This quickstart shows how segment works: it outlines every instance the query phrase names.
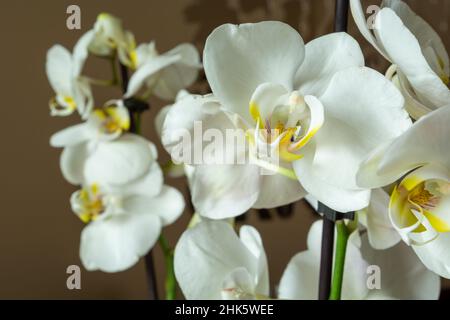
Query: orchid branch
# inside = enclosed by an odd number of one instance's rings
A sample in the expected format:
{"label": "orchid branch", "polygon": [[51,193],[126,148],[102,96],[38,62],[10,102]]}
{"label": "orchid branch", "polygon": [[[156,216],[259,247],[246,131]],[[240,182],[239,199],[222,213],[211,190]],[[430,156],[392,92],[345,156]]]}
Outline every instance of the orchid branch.
{"label": "orchid branch", "polygon": [[[158,300],[158,295],[155,270],[152,251],[150,250],[145,257],[145,262],[149,287],[150,294],[150,298],[154,300]],[[140,112],[133,112],[125,102],[130,114],[131,123],[130,128],[130,132],[138,134],[140,133]],[[127,91],[128,81],[129,83],[128,68],[120,62],[121,87],[124,94]],[[116,70],[115,66],[113,66],[113,70]],[[115,59],[111,61],[115,61]]]}
{"label": "orchid branch", "polygon": [[347,244],[349,236],[349,231],[343,220],[336,222],[336,226],[337,236],[335,252],[334,265],[333,275],[329,300],[340,300],[341,298],[342,285],[343,281],[345,260]]}
{"label": "orchid branch", "polygon": [[115,86],[119,84],[119,80],[116,63],[116,54],[113,55],[109,57],[102,57],[103,59],[107,59],[109,62],[111,66],[112,75],[112,79],[109,80],[99,79],[89,77],[85,77],[90,84],[100,86],[108,87]]}
{"label": "orchid branch", "polygon": [[166,270],[165,289],[166,295],[166,300],[174,300],[176,297],[176,293],[177,289],[176,284],[176,280],[174,270],[174,250],[170,247],[166,238],[161,234],[159,239],[159,243],[162,250],[165,258]]}
{"label": "orchid branch", "polygon": [[90,84],[99,86],[108,87],[114,86],[117,85],[117,81],[113,79],[111,80],[96,79],[94,78],[86,77]]}

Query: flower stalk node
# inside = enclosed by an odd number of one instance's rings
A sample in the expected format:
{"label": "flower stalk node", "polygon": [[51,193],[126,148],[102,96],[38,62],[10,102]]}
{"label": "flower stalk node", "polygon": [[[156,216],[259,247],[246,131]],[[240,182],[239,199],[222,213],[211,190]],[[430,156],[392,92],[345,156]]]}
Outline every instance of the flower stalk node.
{"label": "flower stalk node", "polygon": [[354,212],[344,212],[346,213],[341,212],[337,212],[324,204],[320,202],[319,203],[318,208],[318,212],[322,213],[326,218],[330,220],[335,222],[339,220],[347,219],[350,220],[354,220],[355,215]]}
{"label": "flower stalk node", "polygon": [[140,113],[146,111],[150,109],[150,107],[148,103],[142,100],[132,97],[130,98],[124,99],[124,104],[126,107],[130,112],[131,113]]}

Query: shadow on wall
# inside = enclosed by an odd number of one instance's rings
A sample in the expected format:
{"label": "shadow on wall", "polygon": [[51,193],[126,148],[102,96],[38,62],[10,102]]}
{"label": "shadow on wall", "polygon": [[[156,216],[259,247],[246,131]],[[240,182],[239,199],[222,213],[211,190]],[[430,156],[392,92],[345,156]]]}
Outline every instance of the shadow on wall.
{"label": "shadow on wall", "polygon": [[[221,1],[197,0],[185,8],[183,12],[187,23],[197,26],[197,30],[194,35],[193,41],[201,50],[208,35],[214,28],[223,23],[239,23],[254,22],[266,20],[275,20],[284,21],[299,31],[305,42],[333,31],[334,13],[334,1],[328,0],[225,0]],[[421,16],[428,22],[442,35],[449,31],[450,0],[405,0],[416,12],[420,12]],[[388,63],[372,47],[361,35],[350,17],[349,33],[357,39],[361,46],[365,56],[367,65],[382,72],[388,67]],[[370,5],[379,5],[382,0],[361,0],[365,9]],[[442,37],[447,49],[450,45],[450,38]]]}
{"label": "shadow on wall", "polygon": [[[196,30],[194,33],[193,41],[200,50],[202,50],[207,36],[219,25],[225,23],[243,23],[270,20],[284,21],[300,32],[305,43],[333,31],[334,17],[334,1],[326,0],[275,0],[271,1],[263,0],[228,0],[220,1],[196,0],[190,4],[182,11],[185,17],[185,21],[189,24],[196,26]],[[388,63],[365,40],[360,34],[353,23],[349,22],[349,33],[355,37],[359,42],[365,55],[367,65],[368,65],[382,72],[388,67]],[[201,88],[200,92],[204,93],[207,86],[202,82]],[[366,6],[374,1],[365,0]],[[202,14],[207,11],[209,14]]]}
{"label": "shadow on wall", "polygon": [[[194,36],[194,42],[198,45],[202,46],[206,38],[214,28],[223,23],[240,23],[253,22],[267,20],[275,20],[284,21],[300,31],[305,40],[310,40],[313,36],[327,33],[331,30],[334,5],[332,1],[326,0],[305,1],[291,0],[263,1],[265,0],[229,0],[221,1],[197,0],[183,10],[187,23],[197,25],[198,29]],[[317,21],[316,17],[320,17],[320,23],[316,23]],[[202,12],[208,12],[207,16]]]}

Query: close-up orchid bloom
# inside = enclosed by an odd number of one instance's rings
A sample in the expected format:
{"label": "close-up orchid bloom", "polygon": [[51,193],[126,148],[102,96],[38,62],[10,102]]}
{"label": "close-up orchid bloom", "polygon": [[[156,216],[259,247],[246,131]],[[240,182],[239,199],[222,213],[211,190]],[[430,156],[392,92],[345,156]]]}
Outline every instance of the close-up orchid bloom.
{"label": "close-up orchid bloom", "polygon": [[361,33],[378,51],[385,58],[392,64],[386,76],[392,77],[396,74],[395,79],[405,98],[407,110],[413,118],[417,119],[435,109],[447,104],[450,100],[450,91],[449,86],[450,72],[449,55],[440,37],[432,27],[422,18],[418,15],[402,0],[383,0],[380,11],[376,15],[372,23],[366,21],[360,0],[350,0],[353,17]]}
{"label": "close-up orchid bloom", "polygon": [[238,236],[230,223],[222,221],[210,221],[206,220],[185,231],[181,237],[175,249],[174,265],[176,278],[186,299],[228,299],[232,300],[265,299],[269,298],[269,280],[267,260],[261,238],[257,230],[250,226],[241,226]]}
{"label": "close-up orchid bloom", "polygon": [[[85,183],[87,175],[94,180],[99,180],[103,183],[122,184],[144,177],[149,170],[156,164],[157,152],[155,146],[145,139],[135,134],[127,133],[130,123],[128,112],[123,106],[121,101],[117,101],[115,105],[108,106],[102,109],[98,109],[92,112],[87,121],[62,130],[51,137],[50,144],[54,147],[64,147],[60,161],[61,170],[67,181],[75,185]],[[160,172],[158,180],[163,179]]]}
{"label": "close-up orchid bloom", "polygon": [[136,44],[133,34],[123,28],[122,21],[118,18],[108,13],[100,13],[98,16],[93,28],[87,32],[92,32],[94,35],[91,42],[89,44],[89,51],[95,55],[103,57],[111,57],[116,53],[120,62],[127,66],[134,67],[136,58],[135,54]]}
{"label": "close-up orchid bloom", "polygon": [[[261,159],[242,165],[207,164],[197,166],[193,177],[192,198],[195,207],[200,214],[215,219],[237,216],[250,208],[270,208],[286,204],[299,199],[305,195],[305,190],[330,207],[343,212],[364,208],[369,202],[369,190],[356,186],[355,176],[358,166],[370,150],[402,133],[412,124],[403,108],[403,98],[396,88],[380,74],[373,70],[365,67],[362,53],[356,41],[345,33],[335,33],[315,39],[305,46],[299,34],[288,25],[278,22],[262,22],[257,24],[223,25],[212,32],[206,42],[204,54],[204,69],[214,96],[185,98],[176,103],[168,113],[162,131],[162,141],[169,153],[175,150],[183,143],[184,129],[194,134],[194,121],[201,121],[204,128],[212,128],[225,133],[227,129],[242,129],[248,132],[249,145],[256,145],[257,149],[274,150],[279,161],[279,166]],[[273,172],[269,175],[261,174],[261,167]],[[181,150],[187,154],[193,150]],[[238,146],[238,150],[246,149]]]}
{"label": "close-up orchid bloom", "polygon": [[69,52],[66,48],[60,45],[55,45],[47,51],[46,68],[47,76],[56,96],[50,100],[50,105],[51,115],[56,116],[66,116],[71,114],[77,110],[82,117],[85,119],[93,107],[94,102],[92,93],[89,82],[84,78],[81,75],[88,53],[88,46],[92,38],[92,33],[87,33],[82,36],[74,47],[73,53]]}
{"label": "close-up orchid bloom", "polygon": [[159,54],[156,49],[154,41],[149,43],[139,45],[134,52],[135,59],[134,64],[135,73],[131,76],[125,97],[129,97],[133,96],[143,87],[145,87],[145,95],[154,94],[160,98],[166,100],[174,100],[179,91],[191,85],[197,79],[199,71],[202,67],[199,54],[196,48],[191,44],[186,43],[179,45],[165,53]]}
{"label": "close-up orchid bloom", "polygon": [[131,32],[124,30],[120,19],[108,13],[102,13],[98,17],[93,29],[87,33],[92,33],[92,39],[89,44],[89,51],[95,55],[109,58],[113,58],[116,53],[120,62],[135,72],[131,77],[125,95],[127,98],[136,95],[141,88],[145,87],[144,94],[144,99],[153,93],[161,99],[170,100],[174,100],[179,90],[184,89],[192,84],[197,79],[199,71],[202,67],[198,51],[192,44],[186,43],[181,44],[170,50],[162,54],[158,53],[156,46],[154,41],[137,45],[135,41],[134,36]]}
{"label": "close-up orchid bloom", "polygon": [[447,249],[450,244],[450,205],[450,149],[448,145],[450,113],[450,106],[444,106],[423,117],[413,125],[413,127],[391,143],[377,149],[362,165],[358,173],[358,185],[375,188],[399,181],[390,196],[389,215],[391,222],[405,243],[411,246],[425,265],[434,272],[445,278],[450,278],[450,256]]}
{"label": "close-up orchid bloom", "polygon": [[[178,219],[184,208],[184,199],[179,191],[156,181],[146,184],[136,182],[116,187],[103,186],[89,181],[81,190],[75,192],[71,198],[72,209],[83,222],[89,223],[83,230],[81,234],[80,253],[81,260],[87,270],[101,270],[107,272],[115,272],[122,271],[131,267],[154,246],[160,235],[162,227],[171,224]],[[148,180],[155,175],[150,171],[144,179]]]}

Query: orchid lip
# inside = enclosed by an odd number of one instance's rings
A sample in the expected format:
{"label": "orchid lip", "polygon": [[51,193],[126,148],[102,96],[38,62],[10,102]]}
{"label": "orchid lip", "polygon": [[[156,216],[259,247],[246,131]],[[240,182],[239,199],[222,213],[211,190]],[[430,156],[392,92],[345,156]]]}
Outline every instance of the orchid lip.
{"label": "orchid lip", "polygon": [[449,186],[449,182],[432,179],[425,179],[413,174],[403,179],[399,186],[395,188],[392,193],[389,208],[391,220],[394,226],[400,233],[403,239],[408,243],[419,245],[423,245],[436,238],[440,232],[446,232],[450,231],[450,225],[438,214],[440,205],[443,199],[447,194]]}
{"label": "orchid lip", "polygon": [[312,123],[312,117],[317,115],[312,113],[304,97],[295,91],[275,99],[277,101],[271,112],[263,117],[258,99],[263,99],[265,88],[268,92],[271,89],[269,85],[263,84],[261,89],[257,89],[255,98],[250,101],[249,106],[249,112],[256,124],[256,130],[260,129],[260,137],[263,143],[274,145],[278,148],[279,155],[285,161],[290,162],[301,159],[303,156],[295,152],[305,146],[318,131],[323,123],[323,119],[315,119],[318,123]]}
{"label": "orchid lip", "polygon": [[105,211],[106,209],[104,196],[101,192],[98,185],[94,183],[89,186],[90,187],[85,187],[78,191],[74,193],[71,199],[72,209],[83,222],[86,223],[97,220]]}
{"label": "orchid lip", "polygon": [[130,126],[130,121],[129,114],[125,107],[118,105],[112,105],[93,111],[93,119],[97,124],[99,130],[102,134],[111,135],[115,137],[119,135],[123,132],[129,130]]}

